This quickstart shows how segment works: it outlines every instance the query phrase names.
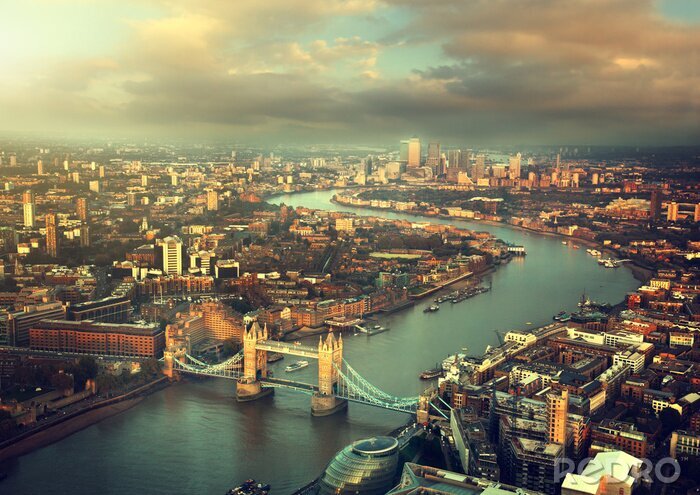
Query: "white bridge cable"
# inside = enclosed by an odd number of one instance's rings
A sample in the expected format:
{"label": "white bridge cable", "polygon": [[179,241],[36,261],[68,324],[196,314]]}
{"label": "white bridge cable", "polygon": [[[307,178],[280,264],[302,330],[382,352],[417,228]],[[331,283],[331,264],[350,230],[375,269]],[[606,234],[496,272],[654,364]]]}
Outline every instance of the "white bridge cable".
{"label": "white bridge cable", "polygon": [[354,370],[345,363],[351,376],[347,375],[335,365],[334,366],[338,373],[341,380],[340,386],[348,398],[381,406],[403,410],[413,410],[417,405],[418,397],[396,397],[388,394],[380,390],[366,380]]}

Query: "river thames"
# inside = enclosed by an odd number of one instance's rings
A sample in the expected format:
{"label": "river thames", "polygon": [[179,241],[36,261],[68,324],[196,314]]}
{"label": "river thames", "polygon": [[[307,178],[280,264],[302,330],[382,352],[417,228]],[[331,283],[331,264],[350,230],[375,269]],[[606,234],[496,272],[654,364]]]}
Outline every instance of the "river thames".
{"label": "river thames", "polygon": [[[180,383],[148,397],[131,410],[103,421],[54,444],[0,466],[9,476],[0,483],[0,493],[15,494],[200,494],[223,495],[227,489],[250,477],[272,483],[273,494],[288,494],[317,476],[336,451],[357,438],[386,433],[409,419],[407,415],[350,403],[347,412],[324,418],[310,417],[308,396],[278,389],[274,396],[252,403],[236,404],[233,383],[223,378]],[[552,322],[552,315],[563,310],[573,311],[583,290],[595,301],[617,303],[639,285],[628,269],[604,269],[583,249],[563,245],[560,238],[544,236],[507,227],[458,220],[430,219],[410,215],[334,205],[331,190],[275,197],[275,203],[426,222],[447,223],[491,233],[507,241],[525,246],[528,256],[515,259],[487,277],[492,283],[492,290],[456,305],[444,304],[438,313],[422,313],[429,300],[420,301],[415,307],[383,318],[380,322],[392,330],[370,337],[363,335],[345,337],[344,357],[356,370],[375,385],[394,396],[416,395],[427,385],[418,379],[418,373],[467,346],[470,354],[481,354],[487,345],[498,345],[495,330],[524,329]],[[314,382],[317,370],[313,361],[310,366],[294,374],[300,381]],[[279,377],[292,359],[288,358],[271,366]]]}

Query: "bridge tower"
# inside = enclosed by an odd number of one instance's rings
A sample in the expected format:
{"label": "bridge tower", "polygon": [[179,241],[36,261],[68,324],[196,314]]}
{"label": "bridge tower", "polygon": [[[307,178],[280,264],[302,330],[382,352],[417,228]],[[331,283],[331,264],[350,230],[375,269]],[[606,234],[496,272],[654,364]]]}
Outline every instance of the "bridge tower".
{"label": "bridge tower", "polygon": [[347,401],[336,397],[337,386],[339,378],[338,369],[341,368],[343,360],[342,354],[343,346],[342,335],[337,340],[331,331],[330,331],[325,341],[319,336],[318,353],[318,392],[313,393],[311,404],[311,411],[313,416],[324,416],[332,414],[347,407]]}
{"label": "bridge tower", "polygon": [[163,374],[167,376],[172,379],[176,374],[173,364],[175,360],[183,361],[185,357],[187,351],[186,347],[182,346],[178,346],[173,344],[167,347],[164,351],[163,358],[164,356],[164,365],[162,370]]}
{"label": "bridge tower", "polygon": [[270,388],[262,388],[259,379],[267,377],[267,351],[257,349],[257,342],[267,340],[268,336],[267,324],[262,330],[257,322],[254,322],[249,329],[244,332],[243,341],[243,358],[244,356],[243,377],[237,381],[237,401],[250,401],[270,394],[274,391]]}

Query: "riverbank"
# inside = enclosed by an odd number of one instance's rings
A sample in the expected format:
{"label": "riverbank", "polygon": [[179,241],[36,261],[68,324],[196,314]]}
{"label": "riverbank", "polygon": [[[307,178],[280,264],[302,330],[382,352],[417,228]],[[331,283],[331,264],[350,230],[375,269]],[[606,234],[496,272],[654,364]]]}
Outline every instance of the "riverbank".
{"label": "riverbank", "polygon": [[[435,218],[462,221],[467,221],[487,225],[499,227],[507,227],[519,231],[557,238],[592,248],[598,249],[603,253],[611,257],[619,258],[620,254],[614,250],[604,245],[600,242],[568,236],[554,232],[550,232],[542,231],[508,223],[504,221],[498,222],[483,219],[458,217],[444,214],[432,215],[426,213],[420,212],[398,210],[391,208],[379,208],[366,205],[352,205],[337,201],[334,196],[329,201],[341,207],[359,208],[377,211],[388,211],[394,213],[412,215],[428,219]],[[629,268],[635,279],[644,284],[648,282],[653,276],[654,272],[649,268],[633,260],[623,263],[625,267]]]}
{"label": "riverbank", "polygon": [[20,435],[3,443],[5,445],[0,450],[0,462],[23,455],[63,439],[79,431],[110,417],[125,411],[138,404],[148,395],[165,387],[170,383],[168,377],[162,377],[120,396],[111,398],[91,405],[73,413],[65,415],[60,420]]}

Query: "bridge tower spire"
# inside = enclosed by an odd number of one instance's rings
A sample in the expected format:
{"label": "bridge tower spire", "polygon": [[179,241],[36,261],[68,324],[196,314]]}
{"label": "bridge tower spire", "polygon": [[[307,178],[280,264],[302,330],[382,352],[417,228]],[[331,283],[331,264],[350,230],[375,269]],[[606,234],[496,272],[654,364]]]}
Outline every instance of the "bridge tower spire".
{"label": "bridge tower spire", "polygon": [[267,351],[257,349],[257,342],[267,340],[268,336],[267,324],[262,330],[259,325],[256,320],[244,333],[243,340],[243,357],[244,361],[243,372],[243,377],[237,381],[237,401],[250,401],[271,394],[273,389],[263,389],[259,380],[267,377]]}
{"label": "bridge tower spire", "polygon": [[343,347],[342,336],[336,339],[333,332],[329,332],[325,340],[319,336],[318,353],[318,392],[313,393],[311,405],[312,414],[316,416],[323,416],[331,414],[347,407],[347,401],[336,397],[339,375],[338,371],[342,366],[343,359],[342,355],[343,351]]}

